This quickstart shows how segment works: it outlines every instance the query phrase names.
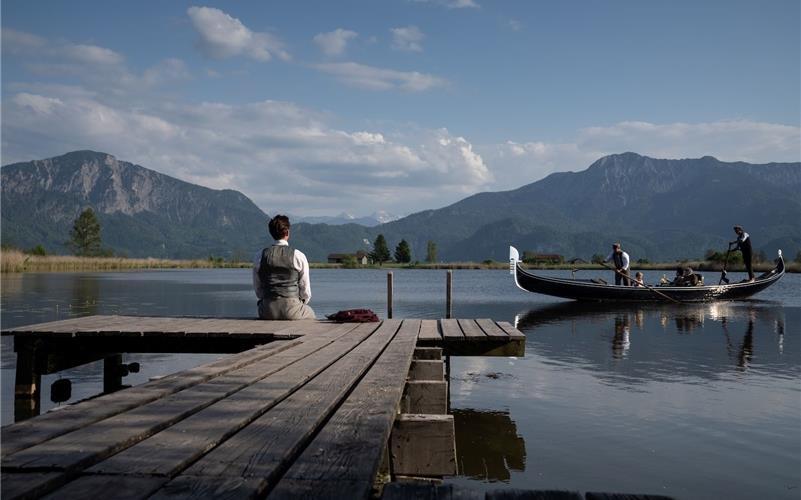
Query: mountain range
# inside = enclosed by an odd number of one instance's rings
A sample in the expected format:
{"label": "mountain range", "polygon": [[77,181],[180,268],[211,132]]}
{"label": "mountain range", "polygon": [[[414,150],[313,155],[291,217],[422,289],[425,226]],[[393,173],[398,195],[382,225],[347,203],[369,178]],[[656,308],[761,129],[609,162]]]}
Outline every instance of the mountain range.
{"label": "mountain range", "polygon": [[[508,243],[525,250],[589,259],[595,253],[605,254],[613,241],[620,241],[633,259],[663,260],[701,257],[707,249],[722,250],[734,236],[731,226],[739,223],[751,234],[756,248],[771,256],[781,247],[791,259],[801,248],[801,163],[750,164],[741,162],[722,162],[709,156],[698,159],[666,160],[626,153],[603,157],[581,172],[559,172],[511,191],[479,193],[443,208],[424,211],[377,225],[344,215],[293,224],[292,241],[314,261],[324,261],[328,253],[366,251],[379,233],[384,234],[392,249],[403,238],[411,244],[414,260],[424,260],[428,240],[437,243],[439,261],[507,259]],[[41,243],[49,252],[62,253],[73,221],[84,207],[93,207],[101,221],[104,245],[125,255],[179,258],[204,258],[212,255],[245,260],[267,242],[265,213],[241,192],[203,188],[99,152],[77,151],[53,158],[2,166],[2,243],[28,248]]]}

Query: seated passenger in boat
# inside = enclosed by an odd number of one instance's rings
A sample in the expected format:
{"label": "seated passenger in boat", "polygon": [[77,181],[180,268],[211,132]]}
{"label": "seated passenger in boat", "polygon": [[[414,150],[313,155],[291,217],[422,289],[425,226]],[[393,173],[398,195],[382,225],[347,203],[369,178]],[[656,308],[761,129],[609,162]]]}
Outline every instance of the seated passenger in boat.
{"label": "seated passenger in boat", "polygon": [[694,273],[690,267],[679,267],[676,272],[676,276],[671,284],[673,286],[694,286],[703,285],[703,276],[699,274]]}
{"label": "seated passenger in boat", "polygon": [[632,285],[636,287],[643,287],[644,285],[644,276],[642,272],[638,271],[639,272],[636,272],[634,280],[632,280]]}

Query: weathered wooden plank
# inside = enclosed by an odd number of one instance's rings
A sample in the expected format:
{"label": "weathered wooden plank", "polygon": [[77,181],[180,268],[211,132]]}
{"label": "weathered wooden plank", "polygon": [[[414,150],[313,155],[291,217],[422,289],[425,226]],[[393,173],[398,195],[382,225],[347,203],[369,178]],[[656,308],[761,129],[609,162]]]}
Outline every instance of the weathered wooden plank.
{"label": "weathered wooden plank", "polygon": [[31,472],[21,473],[7,472],[3,471],[0,481],[1,488],[0,495],[4,500],[11,500],[25,498],[33,498],[41,495],[48,491],[49,485],[58,480],[61,474],[53,472]]}
{"label": "weathered wooden plank", "polygon": [[446,414],[448,402],[447,382],[443,380],[435,381],[414,381],[410,380],[406,384],[404,391],[401,408],[401,413],[424,414]]}
{"label": "weathered wooden plank", "polygon": [[297,498],[306,495],[322,498],[366,498],[370,493],[373,480],[379,467],[397,410],[419,330],[419,322],[412,325],[404,322],[395,338],[341,406],[293,464],[270,493],[270,498]]}
{"label": "weathered wooden plank", "polygon": [[423,380],[436,381],[443,380],[444,372],[444,362],[441,360],[412,360],[408,373],[409,380]]}
{"label": "weathered wooden plank", "polygon": [[477,324],[475,320],[469,319],[457,319],[458,323],[462,330],[464,334],[465,339],[469,341],[477,341],[486,340],[488,337],[484,332]]}
{"label": "weathered wooden plank", "polygon": [[378,330],[326,370],[251,424],[187,469],[182,475],[195,477],[202,482],[214,477],[258,477],[266,480],[269,486],[275,481],[305,445],[317,429],[329,416],[394,337],[400,322],[387,319]]}
{"label": "weathered wooden plank", "polygon": [[[268,344],[252,350],[230,356],[126,390],[86,401],[76,405],[71,405],[57,412],[52,412],[2,428],[2,447],[0,451],[3,458],[21,450],[61,435],[68,433],[95,422],[145,404],[258,361],[301,344],[303,340],[295,340]],[[331,337],[325,335],[321,337],[333,341]],[[332,334],[336,335],[338,331],[332,330]]]}
{"label": "weathered wooden plank", "polygon": [[493,340],[501,340],[508,339],[508,334],[499,327],[494,321],[490,319],[483,318],[481,319],[477,319],[476,322],[481,329],[485,332],[485,334]]}
{"label": "weathered wooden plank", "polygon": [[443,476],[456,474],[456,462],[454,421],[452,415],[435,415],[401,414],[396,417],[390,439],[390,452],[393,473],[401,475],[418,476]]}
{"label": "weathered wooden plank", "polygon": [[[3,467],[16,469],[43,467],[64,469],[69,472],[77,471],[89,466],[110,455],[128,447],[226,397],[252,384],[313,353],[332,340],[318,337],[286,351],[272,355],[271,363],[252,363],[200,384],[162,398],[18,452],[4,458],[2,462]],[[344,336],[354,325],[346,325],[350,329],[340,330]]]}
{"label": "weathered wooden plank", "polygon": [[457,319],[441,319],[439,321],[441,329],[443,334],[443,338],[445,341],[464,340],[464,335],[460,327]]}
{"label": "weathered wooden plank", "polygon": [[508,322],[501,321],[496,323],[502,330],[508,334],[511,339],[525,339],[525,335]]}
{"label": "weathered wooden plank", "polygon": [[418,340],[423,341],[442,341],[442,334],[439,329],[437,320],[422,320],[420,332],[418,336]]}
{"label": "weathered wooden plank", "polygon": [[442,360],[442,348],[438,347],[416,347],[414,353],[413,358],[417,360]]}
{"label": "weathered wooden plank", "polygon": [[180,476],[169,483],[148,498],[154,500],[183,499],[187,500],[192,499],[204,500],[211,498],[222,500],[234,500],[260,498],[267,487],[267,482],[261,478],[243,478],[239,477],[221,478],[197,478],[190,476]]}
{"label": "weathered wooden plank", "polygon": [[288,338],[295,338],[299,336],[309,335],[313,335],[325,328],[329,328],[332,323],[324,323],[314,320],[305,320],[301,321],[286,321],[287,324],[285,328],[279,329],[274,332],[274,338],[279,339]]}
{"label": "weathered wooden plank", "polygon": [[[304,392],[320,383],[316,379],[304,386],[307,382],[328,368],[326,372],[317,378],[335,378],[328,383],[342,382],[342,373],[331,365],[340,365],[341,358],[364,340],[374,334],[378,324],[362,324],[343,337],[283,370],[209,407],[140,443],[94,466],[89,472],[103,473],[176,475],[207,452],[250,423],[269,410],[270,414],[281,413],[289,403],[284,399],[302,386]],[[316,413],[304,397],[303,412]],[[244,440],[246,447],[252,443],[241,435],[247,434],[247,428],[235,438]],[[273,408],[278,403],[280,408]]]}
{"label": "weathered wooden plank", "polygon": [[112,498],[116,500],[138,500],[146,497],[157,490],[169,480],[168,478],[152,476],[148,477],[84,475],[43,497],[44,500],[49,500],[103,498]]}

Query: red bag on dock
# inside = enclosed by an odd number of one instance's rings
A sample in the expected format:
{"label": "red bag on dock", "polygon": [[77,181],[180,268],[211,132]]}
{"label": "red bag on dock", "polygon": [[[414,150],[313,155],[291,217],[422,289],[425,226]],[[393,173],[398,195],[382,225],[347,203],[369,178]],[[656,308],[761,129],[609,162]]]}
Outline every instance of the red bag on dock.
{"label": "red bag on dock", "polygon": [[371,309],[351,309],[349,310],[341,310],[334,314],[329,315],[326,317],[330,320],[338,322],[377,322],[381,320],[377,316]]}

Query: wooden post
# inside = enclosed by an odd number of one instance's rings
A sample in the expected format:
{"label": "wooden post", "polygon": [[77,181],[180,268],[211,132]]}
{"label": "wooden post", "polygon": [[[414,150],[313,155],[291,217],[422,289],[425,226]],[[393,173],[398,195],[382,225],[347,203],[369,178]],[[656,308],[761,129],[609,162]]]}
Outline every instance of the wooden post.
{"label": "wooden post", "polygon": [[387,276],[387,318],[390,319],[393,317],[393,273],[388,271]]}
{"label": "wooden post", "polygon": [[122,388],[122,372],[121,368],[122,362],[122,354],[115,354],[104,358],[104,368],[103,389],[104,393],[109,393],[117,391]]}
{"label": "wooden post", "polygon": [[452,318],[452,270],[448,270],[446,280],[446,318]]}
{"label": "wooden post", "polygon": [[398,475],[419,476],[440,476],[456,474],[455,437],[453,415],[431,415],[401,414],[396,417],[390,439],[391,459],[394,474]]}
{"label": "wooden post", "polygon": [[14,420],[17,422],[39,415],[40,411],[41,397],[41,375],[37,367],[36,350],[33,348],[19,348],[17,352],[17,357],[15,383]]}

